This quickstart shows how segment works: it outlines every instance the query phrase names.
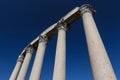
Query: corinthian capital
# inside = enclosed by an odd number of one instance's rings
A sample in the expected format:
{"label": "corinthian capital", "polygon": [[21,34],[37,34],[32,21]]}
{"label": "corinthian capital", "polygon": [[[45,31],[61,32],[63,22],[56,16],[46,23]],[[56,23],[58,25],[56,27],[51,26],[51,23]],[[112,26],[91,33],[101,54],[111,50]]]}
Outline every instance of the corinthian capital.
{"label": "corinthian capital", "polygon": [[24,58],[24,57],[25,56],[21,55],[19,56],[17,61],[19,62],[23,62]]}
{"label": "corinthian capital", "polygon": [[61,30],[67,31],[67,23],[65,23],[59,22],[57,25],[57,29],[59,30],[63,29]]}
{"label": "corinthian capital", "polygon": [[48,40],[48,39],[47,35],[40,35],[39,38],[39,42],[47,42]]}
{"label": "corinthian capital", "polygon": [[81,16],[82,15],[87,12],[93,13],[97,12],[92,8],[92,6],[88,4],[85,4],[83,5],[79,8],[80,12]]}
{"label": "corinthian capital", "polygon": [[32,45],[29,45],[26,49],[26,53],[33,53],[34,49]]}

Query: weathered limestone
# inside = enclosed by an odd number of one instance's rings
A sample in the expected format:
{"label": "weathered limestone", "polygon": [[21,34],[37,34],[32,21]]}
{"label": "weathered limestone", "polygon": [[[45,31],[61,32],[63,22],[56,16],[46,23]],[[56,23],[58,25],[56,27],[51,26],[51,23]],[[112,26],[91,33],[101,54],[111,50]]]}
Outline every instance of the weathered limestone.
{"label": "weathered limestone", "polygon": [[84,6],[80,7],[80,11],[82,16],[84,27],[86,38],[89,52],[90,60],[92,68],[94,79],[95,80],[116,80],[116,76],[115,75],[111,64],[106,51],[100,36],[95,23],[93,18],[92,13],[94,12],[93,8],[89,5],[82,5]]}
{"label": "weathered limestone", "polygon": [[39,37],[40,39],[39,40],[38,47],[35,59],[32,70],[30,77],[30,80],[40,80],[41,70],[42,72],[42,67],[44,56],[46,46],[48,38],[46,37],[48,36],[41,36]]}
{"label": "weathered limestone", "polygon": [[66,78],[66,24],[60,24],[58,30],[58,35],[57,44],[56,51],[55,62],[53,76],[53,80],[65,80]]}
{"label": "weathered limestone", "polygon": [[[62,18],[56,23],[51,26],[41,33],[42,34],[35,39],[34,39],[26,49],[24,49],[19,57],[15,67],[13,71],[9,80],[25,80],[26,78],[27,73],[29,65],[31,60],[32,54],[34,50],[33,47],[36,49],[37,47],[37,51],[33,66],[30,76],[29,80],[40,80],[42,69],[43,62],[44,58],[45,51],[48,39],[49,38],[51,38],[57,31],[58,33],[58,37],[56,51],[54,68],[53,75],[53,80],[66,80],[66,32],[67,28],[71,28],[67,25],[70,25],[76,20],[81,17],[82,17],[83,21],[84,29],[86,37],[88,48],[90,60],[91,65],[93,74],[94,80],[116,80],[116,77],[111,64],[108,56],[103,43],[100,36],[96,26],[95,22],[93,18],[92,13],[95,13],[95,11],[90,5],[86,4],[80,7],[77,7],[71,11],[66,15]],[[24,56],[25,58],[23,62],[23,60]]]}
{"label": "weathered limestone", "polygon": [[31,60],[32,54],[34,50],[32,46],[28,46],[26,49],[26,53],[25,58],[22,65],[21,69],[18,76],[17,80],[25,80],[27,73],[29,65]]}
{"label": "weathered limestone", "polygon": [[9,80],[16,80],[21,67],[22,63],[24,59],[24,56],[22,55],[21,54],[18,58],[17,62],[13,71],[11,75]]}

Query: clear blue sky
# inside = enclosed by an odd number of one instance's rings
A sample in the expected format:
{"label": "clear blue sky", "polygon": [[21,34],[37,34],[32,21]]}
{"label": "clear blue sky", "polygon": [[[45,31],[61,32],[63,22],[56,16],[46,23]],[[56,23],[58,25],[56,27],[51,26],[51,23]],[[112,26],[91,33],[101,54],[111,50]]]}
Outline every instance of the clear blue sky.
{"label": "clear blue sky", "polygon": [[[8,80],[11,73],[16,63],[18,56],[26,45],[39,35],[41,32],[57,21],[75,7],[78,6],[82,6],[80,5],[88,3],[90,4],[95,8],[97,12],[94,16],[97,25],[103,41],[104,43],[109,56],[118,80],[120,80],[120,5],[120,1],[118,0],[1,0],[0,3],[0,45],[1,43],[0,50],[0,80]],[[83,27],[82,21],[81,19],[72,24],[72,25],[71,29],[67,31],[67,80],[93,80],[90,64],[88,54],[85,37]],[[52,80],[52,76],[54,64],[54,59],[55,55],[56,45],[57,33],[49,42],[46,51],[43,67],[41,80]],[[30,67],[28,72],[27,79],[28,80],[35,54],[33,54],[33,55]]]}

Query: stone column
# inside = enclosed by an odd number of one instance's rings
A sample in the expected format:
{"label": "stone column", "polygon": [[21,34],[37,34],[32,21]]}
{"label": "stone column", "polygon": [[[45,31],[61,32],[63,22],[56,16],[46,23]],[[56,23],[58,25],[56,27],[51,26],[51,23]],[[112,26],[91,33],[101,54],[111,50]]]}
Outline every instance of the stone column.
{"label": "stone column", "polygon": [[24,59],[24,56],[22,55],[21,54],[18,58],[17,62],[13,71],[11,75],[9,80],[16,80],[21,67],[22,63]]}
{"label": "stone column", "polygon": [[95,80],[116,80],[116,77],[111,64],[106,51],[100,36],[98,31],[94,20],[92,14],[93,13],[95,12],[91,6],[89,5],[84,5],[80,7],[80,11],[83,21],[85,33],[88,47],[89,54],[91,66],[92,68],[94,79]]}
{"label": "stone column", "polygon": [[38,42],[38,47],[35,59],[32,70],[30,77],[30,80],[40,80],[41,73],[42,69],[42,65],[43,63],[45,50],[48,38],[47,40],[47,36],[40,36],[39,43]]}
{"label": "stone column", "polygon": [[66,24],[62,24],[64,25],[60,24],[58,30],[58,35],[57,44],[56,51],[55,62],[53,76],[53,80],[65,80],[66,78]]}
{"label": "stone column", "polygon": [[31,60],[32,54],[34,50],[32,46],[28,46],[26,49],[26,53],[25,58],[22,65],[21,69],[18,76],[17,80],[25,80],[26,78],[27,73],[29,66]]}

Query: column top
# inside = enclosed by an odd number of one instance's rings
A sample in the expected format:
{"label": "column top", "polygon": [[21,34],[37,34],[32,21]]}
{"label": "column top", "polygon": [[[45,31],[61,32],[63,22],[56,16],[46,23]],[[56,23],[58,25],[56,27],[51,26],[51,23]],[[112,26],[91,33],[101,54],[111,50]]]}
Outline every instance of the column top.
{"label": "column top", "polygon": [[57,29],[59,30],[63,29],[61,30],[67,31],[68,28],[67,27],[68,24],[65,22],[63,21],[65,20],[61,20],[61,21],[57,23]]}
{"label": "column top", "polygon": [[48,39],[47,35],[39,35],[39,42],[47,42],[48,40]]}
{"label": "column top", "polygon": [[28,53],[33,53],[34,49],[35,48],[31,45],[29,45],[25,48],[27,54]]}
{"label": "column top", "polygon": [[85,13],[87,12],[94,13],[96,12],[95,9],[94,10],[92,6],[88,4],[83,4],[85,5],[82,5],[79,9],[81,16]]}
{"label": "column top", "polygon": [[23,62],[24,58],[24,56],[23,55],[19,55],[18,60],[16,61],[21,62]]}

